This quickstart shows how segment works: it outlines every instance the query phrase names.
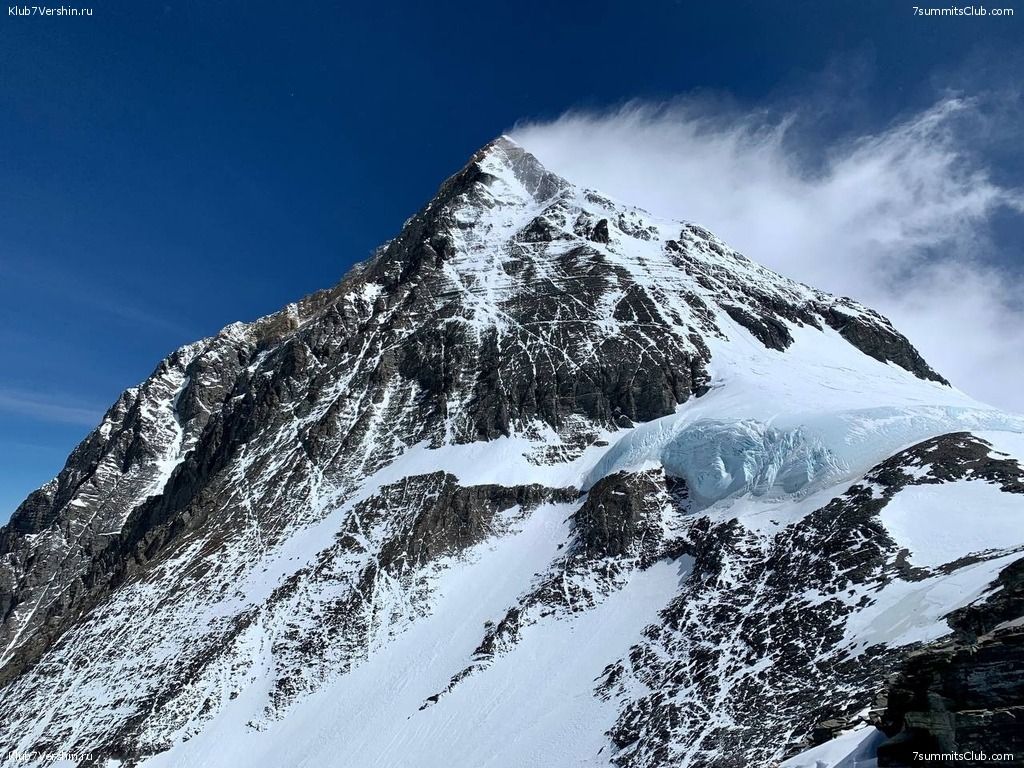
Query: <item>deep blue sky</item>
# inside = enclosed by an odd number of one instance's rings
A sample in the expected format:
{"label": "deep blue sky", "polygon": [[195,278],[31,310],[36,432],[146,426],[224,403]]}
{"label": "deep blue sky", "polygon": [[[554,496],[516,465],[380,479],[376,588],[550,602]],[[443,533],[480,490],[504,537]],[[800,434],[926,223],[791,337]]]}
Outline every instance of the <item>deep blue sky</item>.
{"label": "deep blue sky", "polygon": [[783,100],[853,63],[854,75],[839,79],[857,105],[836,122],[881,122],[930,100],[950,73],[974,66],[1004,77],[1021,39],[1023,19],[914,19],[911,1],[685,2],[352,3],[94,0],[92,18],[0,17],[0,522],[26,494],[58,471],[68,453],[121,390],[145,378],[162,356],[181,344],[215,332],[230,321],[251,319],[337,281],[350,265],[392,234],[477,147],[521,119],[554,117],[568,108],[610,106],[631,98],[667,99],[696,90],[727,94],[741,105]]}

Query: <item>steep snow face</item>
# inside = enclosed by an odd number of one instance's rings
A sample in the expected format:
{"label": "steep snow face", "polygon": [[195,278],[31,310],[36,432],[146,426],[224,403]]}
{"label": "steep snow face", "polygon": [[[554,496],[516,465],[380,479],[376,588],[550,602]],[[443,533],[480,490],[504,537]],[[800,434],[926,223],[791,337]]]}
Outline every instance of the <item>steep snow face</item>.
{"label": "steep snow face", "polygon": [[[334,288],[175,352],[141,387],[126,392],[55,480],[26,501],[0,536],[0,747],[42,752],[93,752],[99,765],[322,765],[345,755],[358,765],[688,766],[769,765],[856,724],[912,645],[949,634],[948,613],[994,594],[989,585],[1019,556],[1024,540],[1016,515],[1024,420],[987,407],[948,386],[884,318],[857,304],[792,282],[749,261],[697,225],[660,220],[553,176],[520,147],[501,139],[480,151],[399,234]],[[956,538],[928,533],[932,519],[960,528]]]}
{"label": "steep snow face", "polygon": [[806,751],[783,762],[779,768],[877,768],[878,763],[875,757],[875,750],[885,737],[878,729],[868,726],[862,726]]}

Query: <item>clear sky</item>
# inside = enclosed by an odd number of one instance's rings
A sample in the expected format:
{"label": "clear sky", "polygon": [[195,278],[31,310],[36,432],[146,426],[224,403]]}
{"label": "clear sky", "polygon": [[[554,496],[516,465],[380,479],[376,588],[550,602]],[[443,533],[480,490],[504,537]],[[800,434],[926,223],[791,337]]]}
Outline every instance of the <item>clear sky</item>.
{"label": "clear sky", "polygon": [[[1008,18],[914,18],[912,2],[852,0],[765,2],[407,2],[343,3],[171,0],[64,0],[93,10],[92,17],[1,17],[0,29],[0,522],[28,492],[50,478],[122,389],[143,380],[167,352],[236,320],[250,320],[331,283],[395,231],[478,146],[521,121],[553,120],[567,109],[603,109],[631,99],[661,101],[699,93],[746,108],[791,102],[808,90],[832,89],[835,119],[818,125],[822,134],[882,127],[902,113],[925,109],[942,89],[969,72],[992,82],[1019,82],[1024,10]],[[998,165],[1019,186],[1019,158],[1011,154]]]}

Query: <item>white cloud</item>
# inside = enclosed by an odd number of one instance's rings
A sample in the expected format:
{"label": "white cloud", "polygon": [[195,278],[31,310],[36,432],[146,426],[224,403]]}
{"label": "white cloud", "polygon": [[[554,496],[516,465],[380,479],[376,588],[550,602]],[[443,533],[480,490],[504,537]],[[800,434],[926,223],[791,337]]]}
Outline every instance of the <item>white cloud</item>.
{"label": "white cloud", "polygon": [[1024,413],[1024,312],[1017,300],[1016,275],[991,258],[990,224],[999,210],[1024,211],[1021,193],[996,184],[982,158],[972,150],[972,139],[987,118],[975,100],[951,97],[876,134],[840,141],[824,148],[798,138],[799,113],[778,117],[766,112],[724,116],[692,102],[658,106],[631,104],[611,113],[570,113],[551,123],[518,125],[511,135],[552,170],[576,182],[666,217],[691,220],[710,229],[755,260],[808,284],[862,301],[889,316],[937,370],[974,397]]}
{"label": "white cloud", "polygon": [[91,427],[96,426],[102,417],[104,410],[76,403],[67,398],[49,397],[17,390],[0,389],[0,410],[17,416],[51,422],[81,425]]}

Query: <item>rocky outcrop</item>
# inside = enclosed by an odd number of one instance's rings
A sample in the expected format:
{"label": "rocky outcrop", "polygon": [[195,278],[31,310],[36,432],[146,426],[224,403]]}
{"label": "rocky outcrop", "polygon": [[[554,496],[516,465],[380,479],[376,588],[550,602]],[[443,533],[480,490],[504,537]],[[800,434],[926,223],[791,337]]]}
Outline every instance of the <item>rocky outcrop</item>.
{"label": "rocky outcrop", "polygon": [[735,306],[724,306],[725,310],[731,318],[745,328],[756,338],[768,348],[783,351],[793,342],[793,338],[784,322],[770,315],[755,315],[743,307]]}
{"label": "rocky outcrop", "polygon": [[383,545],[376,562],[379,568],[397,572],[418,567],[442,556],[455,554],[501,531],[494,519],[497,514],[516,507],[525,512],[544,502],[567,502],[575,500],[578,494],[574,488],[552,489],[537,485],[518,486],[510,488],[496,485],[460,487],[457,477],[447,473],[434,473],[430,475],[410,477],[395,485],[385,488],[361,509],[361,514],[383,518],[393,517],[397,510],[408,517],[408,522],[397,525],[397,534]]}
{"label": "rocky outcrop", "polygon": [[912,372],[921,378],[935,381],[944,384],[949,383],[930,367],[904,336],[896,331],[888,320],[873,312],[866,316],[861,312],[852,315],[842,300],[831,306],[822,309],[821,313],[827,324],[840,333],[843,338],[866,354],[882,362],[891,362]]}
{"label": "rocky outcrop", "polygon": [[886,709],[879,722],[893,736],[878,747],[878,765],[892,768],[939,764],[950,759],[942,755],[964,754],[957,762],[973,768],[992,764],[992,755],[999,754],[998,762],[1012,762],[1024,759],[1024,740],[1020,726],[1024,713],[1024,631],[1017,625],[991,632],[970,644],[952,642],[917,653],[905,662],[897,678],[886,690]]}
{"label": "rocky outcrop", "polygon": [[665,492],[664,477],[650,473],[616,473],[600,480],[589,492],[584,503],[572,518],[575,531],[575,550],[585,558],[619,557],[636,556],[661,539],[662,512],[659,498]]}
{"label": "rocky outcrop", "polygon": [[[969,606],[952,614],[949,620],[955,634],[950,639],[917,651],[906,660],[886,688],[875,723],[891,737],[878,748],[879,765],[893,768],[942,762],[940,757],[925,761],[914,755],[968,754],[973,757],[958,760],[959,765],[980,766],[992,764],[991,754],[1012,755],[1015,762],[1024,758],[1024,732],[1019,725],[1024,719],[1024,558],[1003,569],[993,587],[993,594],[983,603]],[[1009,474],[1019,476],[1019,468],[1009,468],[1004,461],[995,481]],[[1012,762],[1003,756],[998,762]]]}

